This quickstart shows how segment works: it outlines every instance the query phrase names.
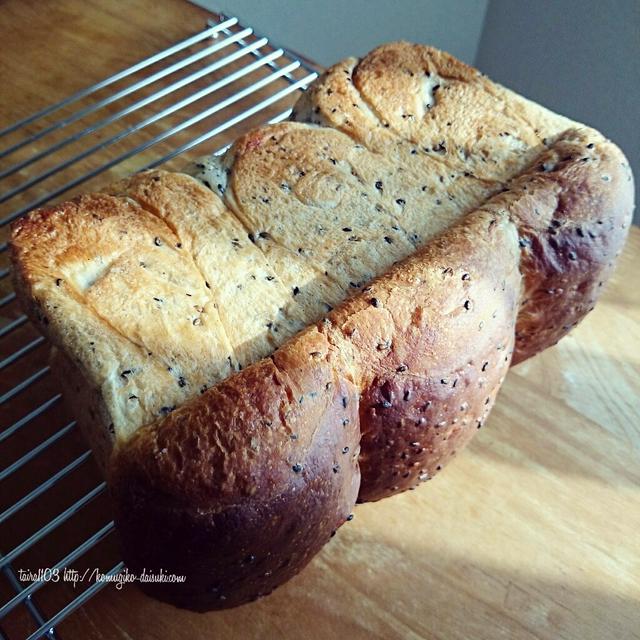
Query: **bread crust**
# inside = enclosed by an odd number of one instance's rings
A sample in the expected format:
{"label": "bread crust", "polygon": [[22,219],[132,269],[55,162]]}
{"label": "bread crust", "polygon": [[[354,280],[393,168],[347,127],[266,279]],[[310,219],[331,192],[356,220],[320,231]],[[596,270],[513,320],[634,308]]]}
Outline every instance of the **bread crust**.
{"label": "bread crust", "polygon": [[134,569],[161,569],[188,577],[183,585],[150,585],[152,595],[190,609],[204,610],[238,605],[264,595],[302,569],[351,513],[359,488],[357,390],[349,380],[338,376],[329,363],[330,343],[313,327],[274,354],[226,380],[156,424],[144,428],[115,451],[110,471],[110,484],[127,564]]}
{"label": "bread crust", "polygon": [[[567,129],[568,120],[529,104],[446,54],[433,49],[400,43],[379,48],[361,61],[347,60],[328,71],[297,105],[295,117],[337,129],[368,149],[402,164],[418,148],[427,148],[416,162],[435,163],[465,180],[478,180],[492,196],[346,300],[318,322],[308,326],[269,355],[194,395],[168,414],[137,429],[115,429],[113,453],[100,444],[127,564],[134,570],[163,570],[188,577],[183,584],[146,584],[152,595],[186,608],[205,610],[238,605],[264,595],[302,569],[349,515],[356,501],[377,500],[415,486],[435,476],[485,422],[509,366],[555,343],[591,309],[625,239],[633,207],[633,178],[620,150],[591,129]],[[73,240],[73,215],[100,239],[89,218],[119,216],[135,227],[136,216],[145,216],[151,230],[179,244],[182,211],[222,205],[187,176],[154,172],[140,175],[96,194],[30,214],[15,224],[12,248],[17,293],[32,319],[63,349],[81,342],[68,332],[64,314],[79,313],[71,304],[53,280],[45,246],[63,246],[69,233],[68,251],[80,251]],[[247,134],[233,147],[227,159],[233,185],[232,164],[238,159],[251,169],[250,155],[283,132],[304,141],[304,125],[280,125]],[[428,95],[439,100],[439,108],[426,109],[421,127],[408,108],[426,70],[429,74]],[[79,350],[71,363],[74,380],[97,375],[86,367],[88,355]],[[470,121],[447,127],[446,114],[466,113]],[[486,169],[482,148],[494,148],[496,168]],[[488,106],[505,103],[501,118],[487,117]],[[80,420],[91,422],[91,401],[85,401]],[[505,121],[511,126],[508,137],[500,127]],[[464,176],[467,161],[475,175]],[[434,77],[444,85],[435,90]]]}
{"label": "bread crust", "polygon": [[618,147],[607,141],[598,140],[591,130],[569,130],[537,159],[529,172],[512,180],[501,198],[490,201],[482,208],[489,211],[507,210],[519,230],[521,253],[521,270],[524,276],[524,290],[516,325],[516,343],[513,364],[518,363],[557,343],[593,308],[614,267],[628,234],[634,208],[634,190],[633,177],[626,159]]}

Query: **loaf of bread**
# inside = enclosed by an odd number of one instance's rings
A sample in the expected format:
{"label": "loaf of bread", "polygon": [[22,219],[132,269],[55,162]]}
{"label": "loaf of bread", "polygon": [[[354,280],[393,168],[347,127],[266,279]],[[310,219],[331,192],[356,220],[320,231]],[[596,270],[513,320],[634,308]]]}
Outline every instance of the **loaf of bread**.
{"label": "loaf of bread", "polygon": [[18,296],[30,316],[52,341],[66,395],[108,479],[125,559],[132,570],[162,570],[186,576],[185,583],[147,585],[153,596],[196,611],[234,606],[266,594],[300,570],[349,517],[357,501],[378,500],[432,479],[484,423],[509,366],[555,343],[592,308],[622,246],[633,209],[633,180],[623,153],[599,133],[554,114],[501,87],[445,53],[423,46],[396,42],[332,67],[300,98],[290,122],[258,128],[239,139],[222,158],[206,158],[183,173],[148,171],[74,200],[32,212],[13,226],[12,255]]}

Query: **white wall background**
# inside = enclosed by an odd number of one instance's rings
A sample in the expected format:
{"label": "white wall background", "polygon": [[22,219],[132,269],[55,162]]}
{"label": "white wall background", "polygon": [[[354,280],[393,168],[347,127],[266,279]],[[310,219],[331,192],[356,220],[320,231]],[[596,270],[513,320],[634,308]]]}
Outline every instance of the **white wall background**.
{"label": "white wall background", "polygon": [[[640,25],[640,0],[195,0],[197,4],[235,16],[282,45],[299,52],[325,66],[349,55],[361,55],[382,42],[400,39],[435,45],[478,67],[494,79],[539,102],[570,117],[594,126],[621,146],[629,159],[636,175],[637,191],[640,195]],[[640,223],[640,210],[634,220]]]}
{"label": "white wall background", "polygon": [[362,55],[383,42],[401,39],[430,44],[448,51],[468,63],[473,64],[478,46],[488,0],[195,0],[196,4],[237,17],[247,26],[251,26],[277,43],[300,53],[324,66],[328,66],[346,57]]}

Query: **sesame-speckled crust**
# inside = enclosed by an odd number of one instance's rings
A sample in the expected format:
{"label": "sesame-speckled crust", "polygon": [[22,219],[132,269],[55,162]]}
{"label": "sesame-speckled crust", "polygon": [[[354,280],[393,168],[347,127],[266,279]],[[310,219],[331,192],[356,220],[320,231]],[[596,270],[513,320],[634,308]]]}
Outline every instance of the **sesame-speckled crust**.
{"label": "sesame-speckled crust", "polygon": [[241,137],[221,159],[205,159],[184,173],[144,172],[90,195],[30,213],[14,225],[11,250],[18,297],[32,319],[60,350],[54,361],[65,376],[65,392],[108,477],[127,565],[185,575],[186,582],[143,585],[152,595],[182,607],[204,610],[235,606],[264,595],[302,569],[349,515],[356,501],[377,500],[417,486],[437,474],[484,423],[509,367],[556,342],[591,309],[623,244],[633,208],[633,178],[620,150],[600,135],[513,94],[447,54],[425,46],[396,43],[380,47],[361,60],[349,59],[328,70],[297,103],[292,121],[259,128]]}
{"label": "sesame-speckled crust", "polygon": [[[360,487],[358,461],[368,479],[364,500],[385,496],[398,468],[410,474],[397,480],[399,487],[415,486],[463,446],[487,415],[510,361],[514,337],[513,322],[520,289],[517,232],[506,216],[480,212],[471,215],[440,239],[372,283],[361,295],[351,298],[316,326],[310,327],[267,358],[224,381],[158,423],[145,427],[116,449],[109,477],[128,566],[161,568],[187,575],[187,587],[149,586],[152,594],[185,607],[203,609],[232,606],[263,595],[301,569],[350,514]],[[428,401],[454,403],[461,420],[448,421],[446,426],[420,420],[435,414],[422,406]],[[403,423],[390,437],[387,429],[395,398],[402,406],[397,418]],[[455,348],[463,336],[475,335],[467,349]],[[415,412],[416,426],[406,429],[407,412]],[[380,394],[391,399],[390,410],[381,409]],[[360,437],[367,452],[360,453]]]}
{"label": "sesame-speckled crust", "polygon": [[[621,150],[597,132],[556,114],[496,84],[471,67],[434,48],[401,42],[381,46],[360,60],[349,58],[328,69],[298,101],[292,118],[335,128],[377,153],[419,166],[423,173],[449,176],[452,184],[436,195],[441,200],[454,195],[460,205],[460,191],[467,196],[466,202],[479,206],[488,196],[509,190],[508,199],[492,201],[508,209],[521,232],[522,270],[526,279],[526,291],[518,319],[514,365],[556,343],[592,308],[627,235],[634,206],[633,175]],[[542,175],[533,178],[536,167]],[[462,183],[462,175],[472,182]]]}
{"label": "sesame-speckled crust", "polygon": [[568,131],[538,158],[528,174],[512,180],[502,198],[489,201],[483,208],[490,211],[507,210],[520,231],[521,269],[524,276],[524,291],[516,324],[516,343],[513,364],[520,362],[554,344],[571,330],[593,308],[623,246],[631,223],[634,206],[633,177],[625,157],[615,145],[598,140],[591,130]]}
{"label": "sesame-speckled crust", "polygon": [[149,591],[156,596],[187,608],[202,610],[238,605],[264,595],[299,571],[350,516],[359,488],[358,451],[357,387],[336,372],[329,362],[330,342],[313,327],[274,354],[226,380],[156,424],[144,428],[115,451],[110,474],[117,523],[124,545],[125,560],[132,569],[153,568],[188,576],[185,585],[149,585]]}
{"label": "sesame-speckled crust", "polygon": [[[373,283],[364,294],[347,303],[347,319],[342,326],[365,359],[361,367],[364,378],[360,403],[361,454],[360,465],[362,476],[359,501],[375,500],[412,488],[436,475],[484,423],[510,364],[513,349],[514,327],[521,287],[516,229],[504,212],[494,215],[478,211],[467,216],[463,221],[386,275]],[[384,316],[386,322],[363,326],[363,312],[354,310],[374,301],[373,313]]]}
{"label": "sesame-speckled crust", "polygon": [[[293,120],[311,122],[338,129],[372,150],[426,166],[433,172],[439,164],[447,172],[464,172],[490,184],[502,183],[522,171],[557,135],[577,124],[529,101],[493,82],[479,72],[446,53],[427,46],[398,42],[380,46],[361,59],[349,58],[328,69],[305,93],[294,108]],[[409,157],[404,152],[409,148],[418,152]]]}

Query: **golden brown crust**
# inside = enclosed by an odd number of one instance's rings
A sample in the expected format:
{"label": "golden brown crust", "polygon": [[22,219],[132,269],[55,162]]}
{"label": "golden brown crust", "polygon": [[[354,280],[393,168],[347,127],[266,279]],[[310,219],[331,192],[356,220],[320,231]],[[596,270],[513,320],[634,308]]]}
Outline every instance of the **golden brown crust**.
{"label": "golden brown crust", "polygon": [[411,162],[430,163],[432,172],[436,161],[451,170],[460,169],[490,183],[503,182],[520,172],[556,135],[577,124],[530,102],[494,83],[477,71],[444,52],[427,46],[398,42],[380,46],[361,59],[347,59],[330,68],[308,89],[294,109],[294,120],[317,123],[343,131],[362,144],[380,153],[397,154],[408,143],[418,152]]}
{"label": "golden brown crust", "polygon": [[[300,569],[346,518],[354,504],[359,486],[358,460],[368,477],[363,500],[388,496],[390,482],[403,489],[415,485],[448,461],[452,446],[463,446],[486,415],[509,363],[513,339],[513,322],[520,284],[516,230],[506,217],[478,212],[418,254],[375,281],[364,293],[346,302],[317,327],[307,329],[268,358],[226,380],[156,424],[144,428],[117,449],[111,468],[111,488],[117,509],[116,519],[125,544],[125,557],[131,566],[179,569],[188,576],[187,588],[164,587],[153,594],[188,607],[209,608],[235,605],[264,593]],[[382,405],[373,399],[395,385],[402,389],[403,414],[391,437],[388,430],[392,407],[376,419]],[[465,405],[470,414],[442,425],[422,420],[425,401],[436,405],[426,416],[439,414],[438,402],[456,403],[455,414]],[[206,548],[190,561],[183,553],[197,542]],[[455,344],[473,331],[474,341],[463,350]],[[417,426],[408,425],[407,411],[416,412]],[[499,262],[492,258],[498,248],[503,256]],[[263,539],[266,534],[274,537],[268,547]],[[410,472],[396,480],[399,468]],[[413,442],[417,430],[424,444]],[[207,582],[216,575],[214,589]]]}
{"label": "golden brown crust", "polygon": [[[31,214],[15,225],[12,250],[19,296],[33,317],[96,387],[126,395],[134,376],[118,374],[123,352],[133,359],[137,350],[83,310],[85,297],[59,286],[56,269],[90,258],[120,237],[135,253],[156,235],[185,251],[179,279],[212,284],[204,294],[232,300],[210,249],[248,265],[229,276],[234,288],[258,268],[281,288],[267,296],[253,288],[242,308],[274,303],[289,334],[317,319],[318,309],[303,299],[295,278],[308,277],[311,289],[344,300],[325,318],[285,342],[247,323],[239,333],[211,300],[212,336],[241,357],[229,362],[250,366],[228,378],[221,366],[207,375],[220,382],[200,395],[185,391],[184,403],[165,417],[116,431],[117,446],[107,466],[127,564],[188,575],[184,585],[154,585],[152,594],[181,606],[200,610],[237,605],[269,592],[301,569],[348,516],[356,500],[377,500],[433,477],[483,424],[509,366],[552,344],[590,309],[624,239],[633,206],[632,178],[619,149],[592,130],[565,131],[571,123],[508,92],[446,54],[430,48],[401,43],[383,46],[361,61],[349,60],[329,70],[298,104],[296,117],[330,126],[331,130],[291,123],[262,128],[241,138],[228,155],[218,199],[184,174],[144,173],[110,188],[111,195],[91,195]],[[360,244],[384,216],[406,236],[386,254]],[[304,221],[334,220],[333,238],[315,251],[304,243]],[[344,288],[352,274],[367,273],[386,271],[346,301]],[[82,345],[101,331],[110,336],[98,359]],[[142,378],[151,386],[162,375],[173,382],[165,369]],[[357,234],[339,217],[346,212],[361,227]],[[255,337],[255,345],[235,344],[233,335]],[[203,365],[215,358],[193,352],[192,360]],[[338,185],[350,185],[346,195],[333,202]],[[438,210],[440,197],[447,197],[449,210]],[[262,361],[269,345],[283,345]],[[255,237],[271,224],[262,244]]]}
{"label": "golden brown crust", "polygon": [[[347,317],[341,324],[342,331],[347,332],[364,361],[360,366],[364,374],[360,404],[361,451],[360,462],[362,477],[359,501],[376,500],[410,488],[434,477],[469,440],[485,421],[511,361],[515,318],[521,287],[516,230],[505,215],[489,215],[477,211],[415,255],[372,284],[364,294],[348,302],[340,314]],[[372,302],[390,318],[392,330],[384,333],[364,321],[362,307]]]}
{"label": "golden brown crust", "polygon": [[160,568],[188,576],[185,586],[152,587],[154,595],[189,608],[204,609],[234,606],[263,595],[299,571],[348,517],[354,505],[359,487],[357,393],[354,385],[338,377],[326,360],[330,346],[325,337],[312,328],[274,354],[226,380],[159,423],[143,429],[117,450],[112,464],[110,484],[127,562],[132,568]]}
{"label": "golden brown crust", "polygon": [[[381,46],[360,60],[348,59],[327,70],[296,105],[293,118],[336,128],[378,153],[390,154],[420,167],[423,172],[460,173],[483,180],[490,194],[509,192],[509,198],[490,201],[511,213],[521,232],[522,266],[527,290],[518,319],[514,365],[560,340],[592,307],[613,266],[613,260],[622,247],[634,207],[632,175],[622,152],[597,132],[573,122],[531,102],[494,83],[475,70],[445,53],[429,47],[401,42]],[[449,190],[461,201],[459,192],[474,194],[476,207],[485,199],[473,183],[459,187],[459,181]],[[415,156],[401,155],[407,145]]]}
{"label": "golden brown crust", "polygon": [[493,211],[497,209],[508,210],[519,230],[521,250],[521,270],[524,276],[525,288],[517,320],[514,365],[554,344],[571,330],[593,307],[612,271],[626,238],[634,209],[634,191],[632,174],[624,156],[614,144],[600,141],[588,131],[570,131],[559,139],[550,149],[539,157],[529,174],[513,180],[500,202],[491,201],[483,208]]}

